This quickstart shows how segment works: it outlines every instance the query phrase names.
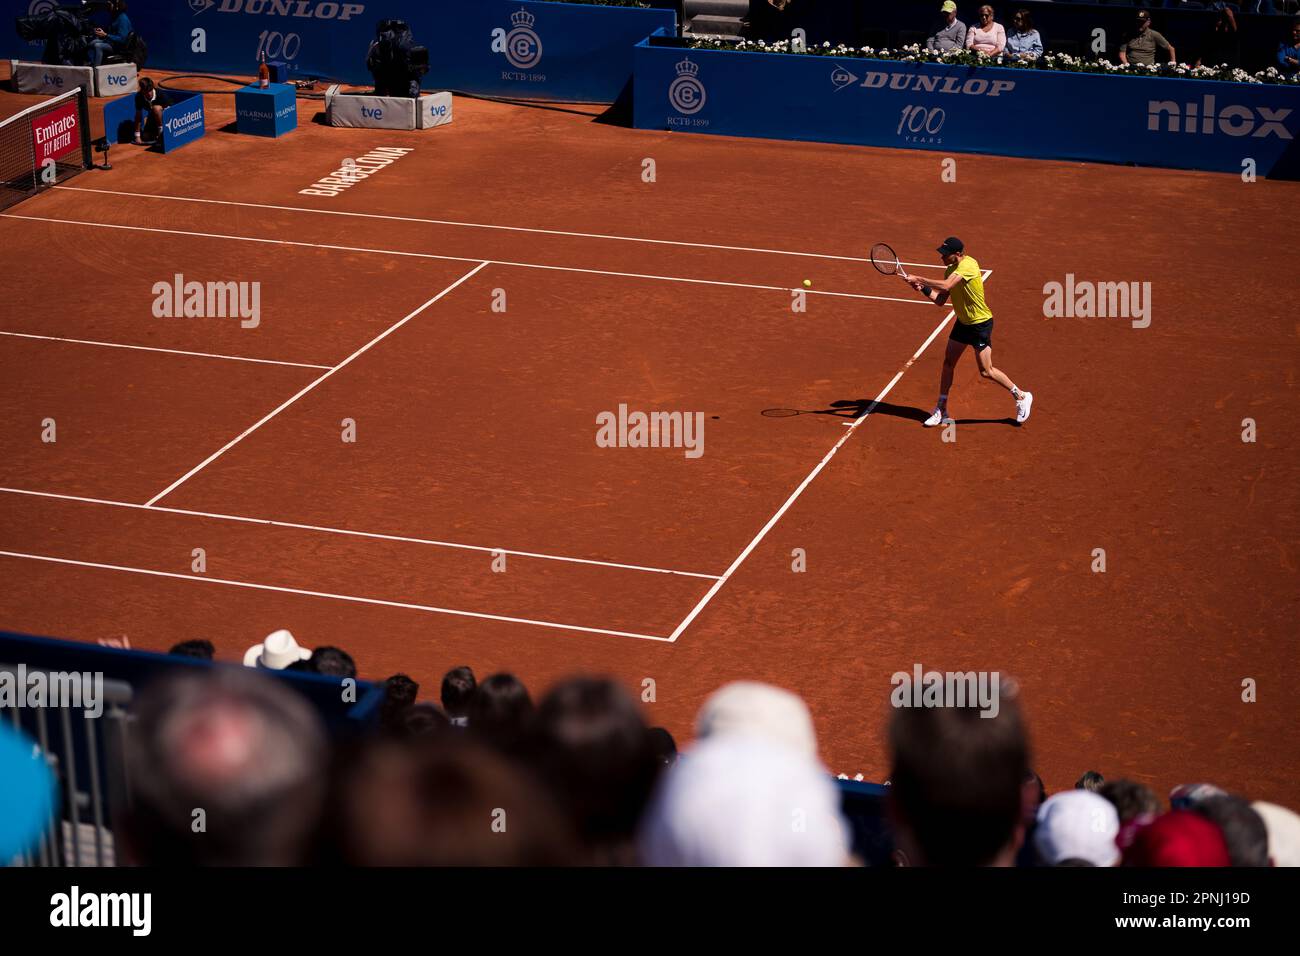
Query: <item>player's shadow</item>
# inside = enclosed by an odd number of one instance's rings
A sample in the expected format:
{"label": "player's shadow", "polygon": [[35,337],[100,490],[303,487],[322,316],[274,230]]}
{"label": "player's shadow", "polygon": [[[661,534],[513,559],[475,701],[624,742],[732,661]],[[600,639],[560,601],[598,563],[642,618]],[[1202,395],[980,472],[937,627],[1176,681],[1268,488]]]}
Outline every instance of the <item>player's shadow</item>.
{"label": "player's shadow", "polygon": [[[886,402],[875,402],[871,399],[835,400],[827,408],[811,410],[768,410],[765,415],[771,412],[795,412],[795,414],[810,414],[827,415],[852,420],[860,419],[868,414],[895,417],[923,424],[931,412],[917,407],[897,405]],[[995,419],[983,418],[955,419],[957,425],[985,424],[1018,425],[1013,417]],[[787,417],[781,414],[773,414],[768,417]]]}

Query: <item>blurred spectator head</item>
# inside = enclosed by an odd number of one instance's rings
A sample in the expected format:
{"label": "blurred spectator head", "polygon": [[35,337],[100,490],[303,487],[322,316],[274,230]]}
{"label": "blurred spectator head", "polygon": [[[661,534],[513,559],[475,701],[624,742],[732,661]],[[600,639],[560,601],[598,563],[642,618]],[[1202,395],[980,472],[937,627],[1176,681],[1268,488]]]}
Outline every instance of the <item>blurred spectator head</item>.
{"label": "blurred spectator head", "polygon": [[1171,790],[1169,800],[1171,809],[1190,809],[1203,800],[1213,796],[1223,795],[1227,792],[1213,784],[1205,783],[1179,785]]}
{"label": "blurred spectator head", "polygon": [[193,639],[178,643],[171,647],[167,654],[175,656],[205,660],[210,661],[214,659],[215,649],[211,641],[204,639]]}
{"label": "blurred spectator head", "polygon": [[1096,771],[1088,770],[1075,782],[1075,789],[1093,792],[1098,792],[1105,782],[1103,775]]}
{"label": "blurred spectator head", "polygon": [[1232,794],[1223,794],[1209,797],[1196,803],[1191,810],[1207,819],[1218,827],[1227,847],[1231,867],[1265,867],[1269,866],[1268,833],[1264,820],[1246,800]]}
{"label": "blurred spectator head", "polygon": [[6,719],[0,721],[0,867],[7,865],[12,858],[34,847],[51,821],[51,815],[56,809],[57,783],[44,755],[37,750],[36,743],[23,732],[11,726]]}
{"label": "blurred spectator head", "polygon": [[667,767],[673,765],[677,761],[678,750],[675,740],[667,729],[662,727],[650,727],[647,732],[651,749],[659,762]]}
{"label": "blurred spectator head", "polygon": [[1022,789],[1029,767],[1029,747],[1017,698],[1004,690],[996,717],[977,707],[896,707],[889,732],[893,764],[888,802],[901,848],[914,865],[995,865],[1008,863],[1022,842],[1024,831]]}
{"label": "blurred spectator head", "polygon": [[1097,792],[1115,806],[1121,825],[1136,822],[1144,825],[1155,819],[1162,810],[1156,792],[1144,784],[1126,779],[1117,779],[1105,783]]}
{"label": "blurred spectator head", "polygon": [[1040,859],[1047,865],[1058,865],[1067,860],[1082,860],[1093,866],[1108,867],[1118,864],[1121,855],[1116,843],[1120,828],[1118,815],[1113,804],[1098,794],[1084,790],[1075,789],[1061,792],[1045,801],[1039,810],[1034,835],[1034,845]]}
{"label": "blurred spectator head", "polygon": [[703,704],[696,718],[696,733],[699,738],[736,734],[753,736],[786,746],[812,759],[817,758],[817,744],[811,716],[806,705],[800,697],[788,691],[759,682],[737,681],[726,685],[713,693]]}
{"label": "blurred spectator head", "polygon": [[481,740],[508,752],[515,752],[521,745],[534,709],[531,697],[522,682],[512,674],[503,673],[491,675],[478,685],[471,700],[468,715],[470,731]]}
{"label": "blurred spectator head", "polygon": [[1218,827],[1203,817],[1189,810],[1172,810],[1136,832],[1132,843],[1123,853],[1123,865],[1145,867],[1225,867],[1231,864],[1226,844]]}
{"label": "blurred spectator head", "polygon": [[1268,802],[1256,802],[1251,805],[1264,821],[1268,836],[1268,849],[1271,865],[1281,867],[1300,867],[1300,816],[1288,809]]}
{"label": "blurred spectator head", "polygon": [[945,21],[950,23],[956,18],[957,12],[957,4],[952,0],[944,0],[941,6],[941,11],[944,15]]}
{"label": "blurred spectator head", "polygon": [[311,654],[308,660],[309,670],[314,673],[344,679],[356,679],[357,671],[353,658],[345,651],[335,646],[323,646],[315,649]]}
{"label": "blurred spectator head", "polygon": [[290,631],[281,628],[267,636],[264,641],[249,648],[244,655],[243,662],[245,666],[274,670],[284,669],[296,661],[307,661],[312,655],[311,650],[300,646]]}
{"label": "blurred spectator head", "polygon": [[572,678],[552,687],[538,707],[530,753],[544,781],[552,787],[562,805],[572,816],[574,827],[594,861],[609,863],[632,862],[634,834],[661,768],[635,699],[610,679]]}
{"label": "blurred spectator head", "polygon": [[421,740],[436,737],[449,727],[449,721],[445,714],[432,703],[412,705],[402,713],[400,724],[393,728],[396,735],[410,740]]}
{"label": "blurred spectator head", "polygon": [[400,673],[390,677],[384,681],[384,698],[380,708],[379,722],[385,732],[401,733],[405,730],[405,717],[410,708],[415,704],[419,691],[419,684],[407,675]]}
{"label": "blurred spectator head", "polygon": [[769,740],[743,736],[720,736],[702,740],[663,777],[641,830],[639,842],[641,861],[650,866],[842,866],[850,862],[849,831],[840,811],[840,796],[831,776],[809,756]]}
{"label": "blurred spectator head", "polygon": [[1026,33],[1034,29],[1032,16],[1030,11],[1024,8],[1020,8],[1014,13],[1013,18],[1014,28],[1018,31]]}
{"label": "blurred spectator head", "polygon": [[472,669],[467,666],[459,666],[448,671],[442,679],[440,697],[443,709],[452,722],[463,724],[468,714],[470,702],[475,692],[476,682]]}
{"label": "blurred spectator head", "polygon": [[343,859],[350,864],[367,866],[560,866],[574,861],[572,845],[564,818],[555,808],[549,795],[521,768],[471,738],[457,734],[414,745],[385,739],[364,749],[354,765],[340,776],[340,831]]}
{"label": "blurred spectator head", "polygon": [[128,855],[139,863],[161,865],[288,865],[302,862],[323,803],[328,752],[325,737],[315,712],[294,691],[271,678],[248,671],[220,668],[208,672],[167,678],[146,688],[135,708],[136,723],[128,743],[128,768],[133,800],[125,822]]}

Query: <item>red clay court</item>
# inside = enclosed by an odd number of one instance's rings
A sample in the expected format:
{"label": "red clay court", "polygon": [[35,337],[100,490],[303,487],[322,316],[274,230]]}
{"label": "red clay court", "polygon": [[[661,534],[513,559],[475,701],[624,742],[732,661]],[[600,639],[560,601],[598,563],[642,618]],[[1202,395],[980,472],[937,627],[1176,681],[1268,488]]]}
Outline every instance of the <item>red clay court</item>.
{"label": "red clay court", "polygon": [[[600,121],[600,108],[519,106],[458,97],[452,126],[416,133],[332,128],[311,121],[322,104],[301,98],[299,130],[275,142],[232,132],[233,99],[210,96],[207,137],[170,156],[117,146],[111,171],[90,171],[1,215],[0,348],[0,623],[9,630],[163,650],[183,638],[208,637],[227,661],[282,626],[307,646],[342,645],[369,679],[404,670],[431,690],[449,666],[512,671],[538,690],[570,672],[609,673],[640,695],[654,681],[646,716],[686,740],[702,698],[725,681],[748,678],[784,685],[809,701],[829,768],[883,780],[889,675],[912,668],[1000,670],[1021,682],[1041,776],[1056,791],[1093,766],[1158,788],[1204,778],[1260,799],[1294,804],[1300,756],[1296,623],[1300,460],[1293,427],[1300,335],[1278,215],[1300,201],[1300,185],[1206,174],[962,155],[956,184],[941,182],[937,154],[641,132]],[[997,323],[996,363],[1037,396],[1031,421],[1015,428],[1011,400],[963,357],[952,396],[957,441],[920,427],[935,395],[949,315],[872,269],[866,252],[882,238],[926,276],[942,270],[933,246],[955,232],[983,266]],[[1043,318],[1043,286],[1066,278],[1152,283],[1152,325],[1136,330],[1127,319]],[[244,329],[237,318],[154,318],[154,283],[185,280],[261,283],[260,325]],[[596,415],[619,408],[704,413],[704,450],[597,447]],[[335,198],[299,194],[349,159],[386,146],[413,150]],[[1258,682],[1258,702],[1242,703],[1244,679]],[[4,116],[30,99],[2,93]],[[1243,419],[1256,421],[1258,441],[1242,442]],[[790,307],[809,278],[806,313]]]}

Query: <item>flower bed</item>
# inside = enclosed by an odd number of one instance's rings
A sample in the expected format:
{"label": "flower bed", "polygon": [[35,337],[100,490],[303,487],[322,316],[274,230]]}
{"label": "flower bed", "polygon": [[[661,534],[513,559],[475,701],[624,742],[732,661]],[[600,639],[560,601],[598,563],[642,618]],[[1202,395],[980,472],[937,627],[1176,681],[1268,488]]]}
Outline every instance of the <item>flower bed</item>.
{"label": "flower bed", "polygon": [[989,56],[969,50],[933,51],[916,44],[896,49],[867,47],[855,48],[825,42],[819,45],[804,46],[789,40],[774,42],[741,40],[734,42],[705,39],[689,41],[689,48],[693,49],[873,59],[903,62],[966,66],[988,66],[1061,72],[1190,79],[1261,84],[1300,85],[1300,73],[1289,77],[1274,67],[1255,73],[1227,66],[1195,66],[1166,63],[1154,65],[1118,64],[1104,60],[1049,53],[1038,59],[1021,59],[1007,55]]}

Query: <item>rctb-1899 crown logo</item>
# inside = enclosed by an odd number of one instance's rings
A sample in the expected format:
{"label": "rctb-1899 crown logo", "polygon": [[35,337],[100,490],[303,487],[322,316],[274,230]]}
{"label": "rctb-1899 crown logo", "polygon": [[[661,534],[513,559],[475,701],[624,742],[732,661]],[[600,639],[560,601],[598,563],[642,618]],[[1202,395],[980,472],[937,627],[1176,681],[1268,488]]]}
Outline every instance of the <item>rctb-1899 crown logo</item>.
{"label": "rctb-1899 crown logo", "polygon": [[520,70],[530,70],[538,65],[542,56],[542,43],[540,37],[532,28],[537,18],[524,7],[510,16],[514,27],[505,38],[503,52],[510,64]]}
{"label": "rctb-1899 crown logo", "polygon": [[699,66],[687,58],[678,63],[675,68],[678,77],[670,85],[668,93],[671,105],[681,114],[692,115],[699,112],[703,107],[707,97],[705,87],[698,77]]}

